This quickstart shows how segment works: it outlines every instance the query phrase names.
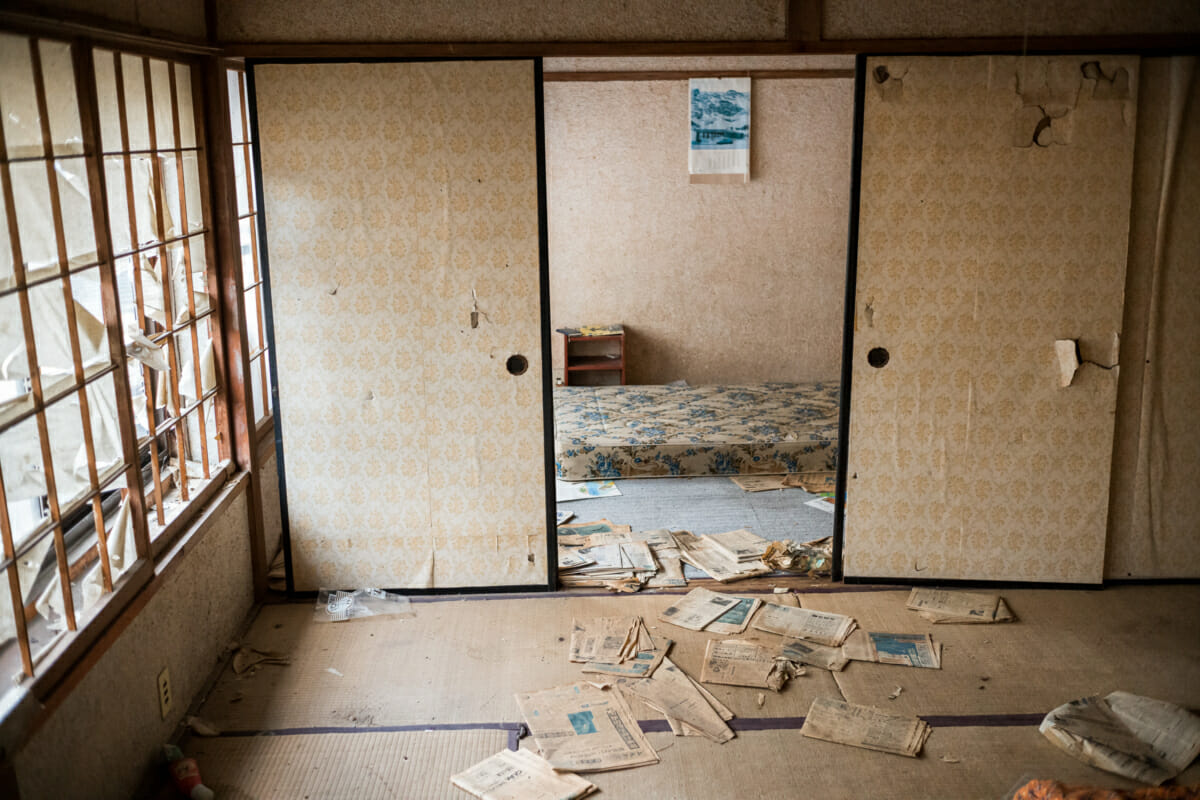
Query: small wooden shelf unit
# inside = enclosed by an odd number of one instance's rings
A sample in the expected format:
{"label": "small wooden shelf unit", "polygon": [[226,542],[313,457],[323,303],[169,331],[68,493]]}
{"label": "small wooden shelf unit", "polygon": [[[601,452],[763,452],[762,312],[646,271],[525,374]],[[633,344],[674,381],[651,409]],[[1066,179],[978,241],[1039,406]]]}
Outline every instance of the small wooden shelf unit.
{"label": "small wooden shelf unit", "polygon": [[600,335],[584,335],[563,333],[564,345],[564,362],[563,385],[568,386],[607,385],[625,385],[625,335],[623,331],[619,333]]}

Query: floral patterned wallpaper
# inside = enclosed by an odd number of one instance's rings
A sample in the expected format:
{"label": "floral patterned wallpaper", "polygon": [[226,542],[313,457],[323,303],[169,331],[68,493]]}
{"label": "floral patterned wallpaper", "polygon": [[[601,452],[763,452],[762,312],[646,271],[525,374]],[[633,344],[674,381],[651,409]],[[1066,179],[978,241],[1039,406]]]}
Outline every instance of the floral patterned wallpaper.
{"label": "floral patterned wallpaper", "polygon": [[[287,510],[297,589],[545,584],[547,570],[540,334],[534,75],[532,61],[258,65],[255,74],[270,266]],[[527,358],[528,370],[517,377],[506,371],[506,360],[517,353]]]}
{"label": "floral patterned wallpaper", "polygon": [[[872,58],[868,63],[863,146],[862,187],[848,475],[845,573],[850,576],[1085,582],[1102,578],[1126,255],[1139,61],[1136,57],[977,57]],[[1076,338],[1084,363],[1066,388],[1059,387],[1055,340]],[[871,367],[867,354],[878,347],[889,352],[886,366]]]}

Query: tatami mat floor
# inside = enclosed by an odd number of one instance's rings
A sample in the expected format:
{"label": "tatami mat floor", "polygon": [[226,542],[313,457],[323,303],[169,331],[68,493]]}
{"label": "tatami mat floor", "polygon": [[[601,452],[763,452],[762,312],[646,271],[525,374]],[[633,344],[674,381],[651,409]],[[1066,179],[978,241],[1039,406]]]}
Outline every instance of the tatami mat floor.
{"label": "tatami mat floor", "polygon": [[[906,611],[901,588],[833,585],[798,594],[802,606],[853,615],[867,629],[930,633],[945,646],[940,671],[854,662],[837,674],[811,668],[759,707],[756,688],[709,686],[735,713],[736,739],[724,745],[664,733],[661,717],[644,705],[635,708],[662,760],[657,766],[589,775],[605,797],[654,798],[1002,798],[1021,778],[1043,777],[1110,786],[1129,786],[1122,779],[1091,769],[1056,749],[1036,731],[1042,714],[1066,700],[1121,688],[1200,709],[1200,585],[1124,586],[1098,591],[1011,590],[1003,592],[1020,621],[992,626],[935,626]],[[290,666],[268,666],[241,678],[226,669],[200,709],[201,716],[224,732],[216,738],[193,738],[186,744],[219,796],[233,798],[405,798],[468,797],[449,783],[449,775],[514,742],[522,720],[513,694],[575,682],[582,674],[565,656],[572,618],[641,613],[653,633],[674,639],[673,661],[697,678],[707,634],[688,631],[656,621],[670,599],[665,593],[622,596],[559,594],[420,598],[413,618],[378,618],[331,624],[313,623],[310,604],[265,605],[244,639],[251,646],[290,653]],[[920,758],[910,759],[807,739],[798,732],[804,715],[815,696],[834,697],[926,718],[935,728]],[[1200,783],[1200,765],[1192,765],[1181,781]]]}

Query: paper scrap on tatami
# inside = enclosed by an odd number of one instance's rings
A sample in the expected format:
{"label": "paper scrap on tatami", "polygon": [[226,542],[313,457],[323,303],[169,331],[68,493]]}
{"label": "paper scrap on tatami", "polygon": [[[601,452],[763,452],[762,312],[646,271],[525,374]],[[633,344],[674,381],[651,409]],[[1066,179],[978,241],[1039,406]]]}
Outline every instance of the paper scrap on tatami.
{"label": "paper scrap on tatami", "polygon": [[833,647],[841,646],[847,637],[857,626],[853,618],[843,615],[800,608],[793,608],[767,603],[756,618],[753,624],[756,629],[779,634],[791,639],[801,639]]}
{"label": "paper scrap on tatami", "polygon": [[596,785],[570,772],[558,772],[542,757],[528,750],[510,750],[506,749],[451,777],[452,784],[482,800],[572,800],[585,797],[596,790]]}
{"label": "paper scrap on tatami", "polygon": [[569,650],[569,660],[573,662],[598,662],[619,663],[634,656],[638,649],[638,637],[641,618],[636,616],[627,617],[599,617],[573,621]]}
{"label": "paper scrap on tatami", "polygon": [[887,714],[870,707],[852,704],[837,700],[819,697],[813,700],[801,731],[804,736],[913,758],[920,752],[931,731],[930,725],[918,718]]}
{"label": "paper scrap on tatami", "polygon": [[684,596],[675,600],[659,615],[658,619],[689,630],[700,631],[707,625],[723,615],[739,603],[740,599],[697,587]]}
{"label": "paper scrap on tatami", "polygon": [[744,491],[755,492],[778,490],[785,487],[785,475],[740,475],[731,477],[732,482]]}
{"label": "paper scrap on tatami", "polygon": [[1077,758],[1097,768],[1143,782],[1158,785],[1182,772],[1200,753],[1200,717],[1174,704],[1117,690],[1104,697],[1094,696],[1064,704],[1047,714],[1039,729],[1051,742]]}
{"label": "paper scrap on tatami", "polygon": [[836,473],[828,470],[828,472],[794,473],[785,476],[784,485],[790,487],[796,487],[812,494],[819,494],[825,492],[834,492],[836,488]]}
{"label": "paper scrap on tatami", "polygon": [[689,727],[715,742],[723,743],[734,738],[734,734],[716,708],[710,704],[687,675],[674,664],[667,662],[650,677],[643,679],[618,679],[615,685],[622,691],[642,701],[670,719]]}
{"label": "paper scrap on tatami", "polygon": [[762,605],[762,601],[756,598],[737,598],[737,603],[722,615],[706,625],[704,631],[724,635],[731,635],[743,633],[748,626],[751,618],[757,609]]}
{"label": "paper scrap on tatami", "polygon": [[777,692],[786,684],[787,680],[797,674],[801,674],[791,662],[781,657],[769,648],[745,639],[708,640],[701,672],[701,681],[707,683],[767,688]]}
{"label": "paper scrap on tatami", "polygon": [[856,630],[847,639],[842,649],[846,657],[852,660],[937,669],[941,668],[940,645],[934,642],[929,634],[908,634],[877,632],[871,632]]}
{"label": "paper scrap on tatami", "polygon": [[844,669],[849,660],[845,654],[842,647],[833,647],[800,640],[789,640],[784,642],[779,651],[782,656],[792,661],[832,671],[840,671]]}
{"label": "paper scrap on tatami", "polygon": [[917,612],[924,618],[936,623],[989,623],[1008,622],[1016,619],[1002,597],[998,595],[944,590],[929,588],[913,588],[906,603],[906,607]]}
{"label": "paper scrap on tatami", "polygon": [[517,694],[516,699],[524,719],[542,755],[555,769],[588,772],[639,766],[658,762],[658,757],[642,732],[628,705],[619,692],[600,689],[589,683],[578,683],[541,691]]}
{"label": "paper scrap on tatami", "polygon": [[583,672],[605,674],[639,678],[653,674],[662,662],[673,643],[670,639],[660,638],[656,640],[649,633],[639,616],[636,650],[633,655],[620,662],[609,662],[597,661],[587,662],[583,668]]}

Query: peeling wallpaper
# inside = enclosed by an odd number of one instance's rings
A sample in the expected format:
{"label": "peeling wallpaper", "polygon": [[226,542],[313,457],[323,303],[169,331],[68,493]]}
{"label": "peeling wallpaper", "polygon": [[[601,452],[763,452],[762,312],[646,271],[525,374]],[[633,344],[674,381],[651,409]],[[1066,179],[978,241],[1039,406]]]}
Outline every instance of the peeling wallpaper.
{"label": "peeling wallpaper", "polygon": [[[210,521],[213,526],[173,572],[107,652],[103,654],[53,714],[16,755],[15,765],[22,798],[86,798],[121,800],[132,797],[146,774],[161,771],[161,745],[171,738],[193,699],[216,667],[227,643],[239,636],[253,602],[245,479],[225,491],[238,495]],[[156,676],[165,665],[169,669],[176,702],[168,719],[161,720],[155,686]]]}
{"label": "peeling wallpaper", "polygon": [[683,14],[677,4],[653,0],[573,0],[550,4],[536,0],[503,0],[485,3],[465,3],[454,0],[408,0],[402,4],[387,0],[343,0],[337,4],[315,0],[217,0],[218,30],[224,41],[373,41],[434,42],[499,41],[731,41],[783,39],[786,27],[786,0],[693,0]]}
{"label": "peeling wallpaper", "polygon": [[[865,106],[859,255],[849,441],[845,572],[848,576],[1098,583],[1102,578],[1117,379],[1115,336],[1120,332],[1128,234],[1138,66],[1137,57],[1100,57],[1103,75],[1130,78],[1125,91],[1082,77],[1084,58],[964,57],[960,58],[870,58]],[[1084,365],[1067,388],[1058,388],[1054,342],[1077,338]],[[880,369],[868,365],[868,352],[885,347],[891,359]],[[1035,145],[1033,139],[1052,132],[1059,144]],[[1041,106],[1037,120],[1026,113]]]}
{"label": "peeling wallpaper", "polygon": [[[531,61],[257,65],[255,72],[279,396],[290,541],[297,589],[545,584],[546,528],[540,337],[539,256],[533,65]],[[511,376],[504,365],[514,353],[527,357],[528,371]],[[479,327],[468,324],[477,298]]]}
{"label": "peeling wallpaper", "polygon": [[[1194,423],[1200,391],[1200,371],[1195,367],[1200,336],[1200,227],[1195,223],[1200,207],[1200,81],[1194,59],[1143,59],[1134,178],[1133,209],[1118,411],[1106,573],[1107,578],[1200,578],[1200,443],[1200,429]],[[1172,82],[1176,87],[1179,118],[1172,136]]]}
{"label": "peeling wallpaper", "polygon": [[[839,376],[853,111],[853,80],[771,80],[752,82],[750,183],[736,186],[689,185],[687,171],[688,83],[683,81],[547,83],[545,88],[548,219],[553,327],[623,322],[627,332],[627,383],[663,383],[683,378],[694,384],[833,379]],[[554,334],[555,366],[561,371],[561,337]]]}

